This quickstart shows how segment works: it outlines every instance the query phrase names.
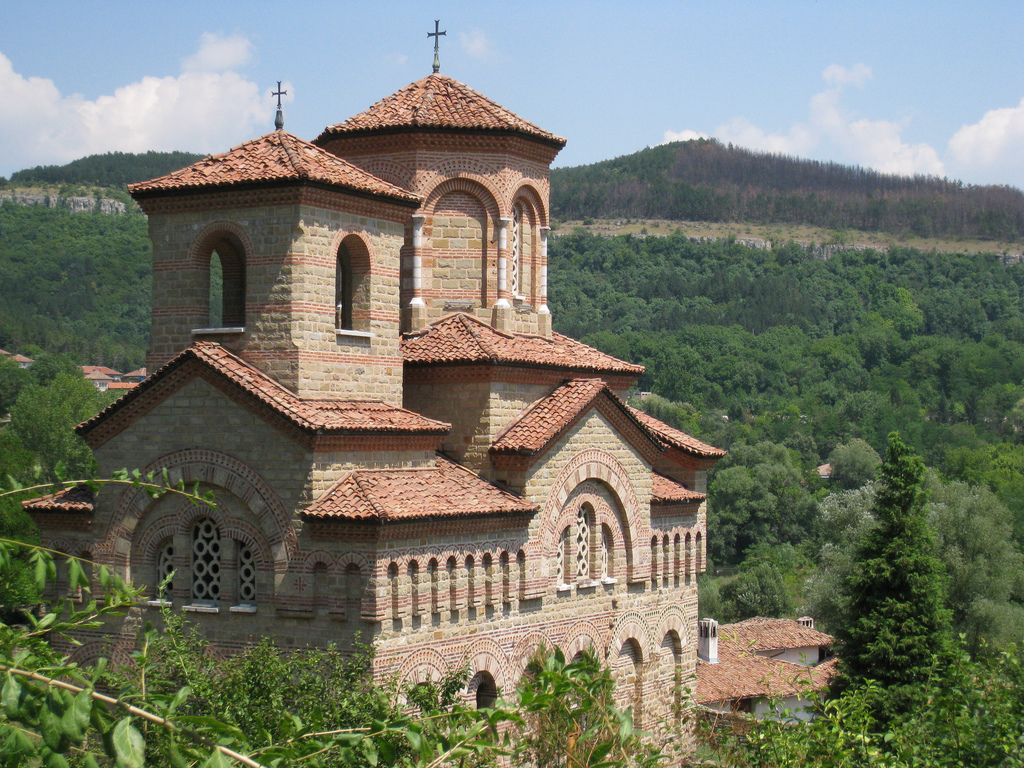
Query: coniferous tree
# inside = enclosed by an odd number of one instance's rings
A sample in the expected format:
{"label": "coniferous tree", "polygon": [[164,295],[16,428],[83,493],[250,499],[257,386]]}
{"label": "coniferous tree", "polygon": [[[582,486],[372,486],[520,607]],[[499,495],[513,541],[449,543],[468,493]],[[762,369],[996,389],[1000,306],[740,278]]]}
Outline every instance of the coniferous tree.
{"label": "coniferous tree", "polygon": [[885,721],[914,707],[914,693],[931,676],[935,659],[948,651],[949,613],[943,606],[944,588],[942,565],[934,555],[932,537],[927,524],[922,487],[924,464],[894,433],[890,434],[873,513],[879,523],[868,531],[858,551],[858,566],[848,583],[850,616],[836,634],[839,641],[840,673],[833,685],[834,693],[861,686],[870,679],[880,684],[881,697],[875,714]]}

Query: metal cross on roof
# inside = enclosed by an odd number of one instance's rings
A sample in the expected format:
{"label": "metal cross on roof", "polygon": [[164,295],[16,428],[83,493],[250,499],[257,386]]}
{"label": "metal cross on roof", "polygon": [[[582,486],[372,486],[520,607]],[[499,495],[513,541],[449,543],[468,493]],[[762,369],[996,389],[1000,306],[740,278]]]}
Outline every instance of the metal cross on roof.
{"label": "metal cross on roof", "polygon": [[439,20],[435,20],[435,31],[432,33],[428,33],[428,37],[434,37],[434,51],[433,72],[438,73],[440,68],[439,57],[439,36],[446,36],[446,31],[439,31]]}
{"label": "metal cross on roof", "polygon": [[281,90],[282,81],[277,81],[278,85],[278,90],[270,95],[277,97],[277,113],[275,119],[275,126],[277,130],[282,130],[284,125],[283,114],[281,100],[281,96],[285,95],[289,92]]}

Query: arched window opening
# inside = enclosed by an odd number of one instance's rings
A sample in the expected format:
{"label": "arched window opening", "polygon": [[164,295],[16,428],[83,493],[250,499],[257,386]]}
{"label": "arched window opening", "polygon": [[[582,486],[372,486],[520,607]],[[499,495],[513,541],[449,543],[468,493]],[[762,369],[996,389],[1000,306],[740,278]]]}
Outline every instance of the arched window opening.
{"label": "arched window opening", "polygon": [[243,605],[255,605],[257,601],[257,571],[254,554],[251,547],[239,541],[237,547],[237,554],[238,602]]}
{"label": "arched window opening", "polygon": [[499,562],[500,566],[501,582],[501,597],[503,606],[507,609],[511,601],[511,579],[510,558],[508,552],[503,551],[500,556]]}
{"label": "arched window opening", "polygon": [[193,600],[205,602],[214,602],[220,599],[221,542],[219,528],[211,518],[202,518],[195,523],[192,530],[192,575],[191,596]]}
{"label": "arched window opening", "polygon": [[677,724],[682,723],[683,711],[682,653],[681,642],[678,635],[674,630],[670,630],[664,637],[661,644],[662,670],[664,684],[670,686],[673,693],[673,707],[672,711],[673,719]]}
{"label": "arched window opening", "polygon": [[702,573],[705,569],[702,535],[699,531],[695,537],[695,558],[696,566],[695,575]]}
{"label": "arched window opening", "polygon": [[590,542],[593,514],[592,508],[588,504],[583,504],[578,511],[577,516],[576,555],[576,574],[578,579],[585,580],[590,579],[590,557],[591,551]]}
{"label": "arched window opening", "polygon": [[482,559],[484,600],[486,606],[494,606],[494,584],[493,560],[490,553],[485,553]]}
{"label": "arched window opening", "polygon": [[242,245],[234,236],[227,235],[215,243],[211,251],[209,265],[209,327],[245,327],[245,254]]}
{"label": "arched window opening", "polygon": [[336,257],[335,288],[335,324],[337,329],[343,330],[369,331],[369,310],[370,298],[369,281],[370,255],[365,243],[357,235],[349,235],[343,239],[338,249]]}
{"label": "arched window opening", "polygon": [[626,706],[632,707],[634,725],[638,728],[642,728],[642,693],[643,689],[642,668],[642,652],[638,641],[633,638],[629,638],[624,642],[614,665],[617,686],[624,696]]}
{"label": "arched window opening", "polygon": [[522,276],[523,228],[524,217],[522,204],[516,204],[513,209],[513,214],[510,227],[509,240],[508,286],[514,298],[523,299],[521,286]]}
{"label": "arched window opening", "polygon": [[693,562],[692,551],[693,540],[690,533],[687,533],[685,537],[684,550],[684,571],[685,585],[689,586],[691,583]]}
{"label": "arched window opening", "polygon": [[161,600],[170,600],[172,593],[172,576],[175,570],[173,561],[174,553],[173,540],[167,539],[158,551],[156,573],[156,582],[157,598]]}
{"label": "arched window opening", "polygon": [[498,698],[498,690],[494,680],[490,673],[485,671],[481,671],[474,676],[468,687],[470,693],[474,695],[475,703],[477,709],[488,709],[493,707]]}

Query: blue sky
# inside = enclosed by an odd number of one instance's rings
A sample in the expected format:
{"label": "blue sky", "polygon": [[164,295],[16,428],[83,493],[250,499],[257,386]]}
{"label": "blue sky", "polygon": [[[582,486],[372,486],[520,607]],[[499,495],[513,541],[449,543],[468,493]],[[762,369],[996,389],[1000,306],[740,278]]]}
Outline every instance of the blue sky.
{"label": "blue sky", "polygon": [[62,163],[94,152],[162,150],[220,151],[272,129],[274,105],[269,94],[279,79],[286,82],[286,129],[308,139],[431,71],[433,18],[441,19],[441,70],[568,141],[555,165],[577,165],[615,157],[676,138],[711,136],[747,147],[904,173],[923,173],[1024,188],[1024,1],[977,2],[788,2],[572,2],[521,0],[514,2],[274,2],[19,2],[2,0],[4,24],[0,25],[0,176],[39,164]]}

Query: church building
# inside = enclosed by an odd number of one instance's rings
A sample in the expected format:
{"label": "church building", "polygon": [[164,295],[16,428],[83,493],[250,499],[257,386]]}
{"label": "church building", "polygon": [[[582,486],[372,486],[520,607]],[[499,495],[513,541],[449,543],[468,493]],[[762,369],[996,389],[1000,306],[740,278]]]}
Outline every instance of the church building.
{"label": "church building", "polygon": [[[215,509],[115,486],[69,491],[27,503],[47,547],[102,563],[148,590],[149,599],[116,625],[83,637],[74,658],[126,657],[141,622],[158,619],[161,604],[184,614],[225,654],[267,636],[284,648],[373,642],[375,672],[415,684],[469,665],[468,700],[484,707],[515,687],[537,647],[559,645],[569,658],[590,647],[614,670],[620,704],[633,707],[636,724],[659,734],[681,722],[696,669],[697,582],[706,562],[706,472],[724,453],[631,408],[623,399],[643,370],[553,331],[548,304],[549,166],[565,142],[437,70],[307,141],[279,129],[166,176],[129,186],[148,219],[153,248],[152,342],[146,365],[152,375],[76,430],[94,450],[101,478],[125,467],[169,472],[170,477],[215,493]],[[161,595],[157,586],[173,571],[173,582]]]}

